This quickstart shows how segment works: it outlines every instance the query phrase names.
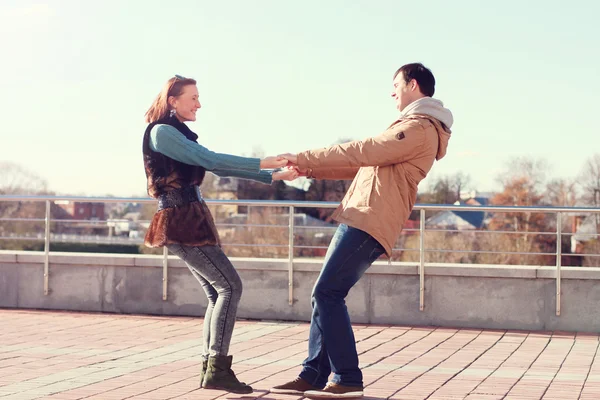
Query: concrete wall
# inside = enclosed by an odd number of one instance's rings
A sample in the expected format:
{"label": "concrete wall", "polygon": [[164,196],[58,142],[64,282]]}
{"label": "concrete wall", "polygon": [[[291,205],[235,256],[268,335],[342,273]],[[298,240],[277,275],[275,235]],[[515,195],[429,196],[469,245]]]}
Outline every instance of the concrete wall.
{"label": "concrete wall", "polygon": [[[419,278],[416,265],[376,263],[352,290],[346,302],[354,323],[395,324],[510,329],[583,331],[600,331],[600,268],[562,268],[562,313],[556,317],[556,283],[554,267],[429,264],[425,270],[425,311],[419,311]],[[162,257],[151,256],[112,255],[74,253],[54,253],[50,254],[49,296],[43,294],[43,253],[0,251],[0,307],[173,315],[202,316],[207,304],[204,292],[182,262],[174,257],[169,257],[168,300],[162,301]],[[299,260],[294,262],[293,305],[288,304],[288,260],[265,259],[232,259],[244,282],[244,291],[238,314],[240,318],[308,321],[310,317],[310,293],[321,266],[319,261]]]}

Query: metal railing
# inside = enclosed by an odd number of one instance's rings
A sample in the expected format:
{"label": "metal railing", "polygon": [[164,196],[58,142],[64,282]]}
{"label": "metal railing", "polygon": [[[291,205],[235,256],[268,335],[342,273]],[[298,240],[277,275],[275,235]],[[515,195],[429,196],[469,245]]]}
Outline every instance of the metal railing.
{"label": "metal railing", "polygon": [[[552,253],[510,252],[506,254],[529,255],[550,255],[555,257],[556,279],[556,316],[561,314],[561,285],[562,249],[562,236],[575,234],[563,232],[562,223],[563,216],[575,213],[600,215],[600,208],[578,207],[477,206],[456,205],[417,204],[414,209],[419,211],[419,229],[403,229],[409,232],[419,232],[419,249],[394,248],[394,250],[419,252],[418,270],[419,274],[419,309],[424,310],[426,254],[434,252],[498,253],[478,250],[434,249],[426,248],[425,232],[457,233],[466,232],[459,229],[426,229],[426,213],[433,211],[461,211],[500,213],[533,213],[554,214],[556,218],[556,228],[554,232],[538,232],[510,230],[499,230],[465,231],[477,233],[536,235],[555,235],[556,243],[556,251]],[[5,195],[0,197],[0,202],[45,202],[45,218],[0,218],[0,222],[44,222],[44,237],[0,237],[2,240],[21,239],[44,240],[44,294],[49,295],[49,260],[51,240],[51,222],[67,222],[106,223],[106,221],[51,219],[51,206],[53,202],[112,203],[135,203],[150,204],[155,203],[156,199],[146,198],[86,197],[78,196],[27,196]],[[298,201],[229,200],[218,200],[204,199],[208,205],[221,206],[232,205],[288,208],[289,212],[288,225],[256,224],[221,224],[230,227],[246,226],[253,227],[280,227],[288,229],[288,271],[288,299],[290,306],[293,302],[294,249],[300,247],[295,245],[295,227],[294,217],[297,208],[335,208],[340,203],[332,202]],[[168,276],[168,252],[165,246],[162,256],[163,265],[162,294],[163,300],[167,300]],[[600,236],[597,232],[585,235],[596,238]],[[230,243],[231,246],[242,246],[247,244]],[[600,254],[585,254],[594,257],[600,257]],[[142,243],[142,239],[136,239],[133,243]],[[315,246],[299,246],[303,247],[317,247]],[[282,245],[269,245],[283,247]]]}

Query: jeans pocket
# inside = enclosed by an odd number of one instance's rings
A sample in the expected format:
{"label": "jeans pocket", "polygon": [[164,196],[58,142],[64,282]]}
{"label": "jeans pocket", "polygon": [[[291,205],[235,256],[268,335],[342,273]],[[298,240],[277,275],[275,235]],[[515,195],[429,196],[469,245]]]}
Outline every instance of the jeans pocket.
{"label": "jeans pocket", "polygon": [[383,247],[378,241],[373,238],[371,239],[376,242],[375,243],[369,256],[369,260],[372,262],[376,261],[381,255],[385,253],[385,251]]}

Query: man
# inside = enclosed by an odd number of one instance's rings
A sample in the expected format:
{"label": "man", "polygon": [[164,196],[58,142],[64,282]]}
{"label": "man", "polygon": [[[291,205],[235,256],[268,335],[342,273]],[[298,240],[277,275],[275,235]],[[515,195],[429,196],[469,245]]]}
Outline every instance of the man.
{"label": "man", "polygon": [[[363,382],[352,328],[345,302],[347,294],[373,262],[384,253],[391,258],[393,247],[416,201],[417,185],[428,173],[435,161],[445,156],[453,120],[451,112],[438,100],[433,99],[435,80],[431,71],[419,63],[403,65],[394,75],[392,93],[401,117],[379,136],[322,149],[282,155],[303,174],[310,178],[321,179],[355,179],[333,216],[340,224],[329,246],[322,269],[312,293],[312,311],[308,354],[299,377],[292,381],[271,389],[272,393],[301,394],[311,399],[328,398],[350,398],[363,396]],[[330,383],[326,383],[331,372],[335,373]]]}

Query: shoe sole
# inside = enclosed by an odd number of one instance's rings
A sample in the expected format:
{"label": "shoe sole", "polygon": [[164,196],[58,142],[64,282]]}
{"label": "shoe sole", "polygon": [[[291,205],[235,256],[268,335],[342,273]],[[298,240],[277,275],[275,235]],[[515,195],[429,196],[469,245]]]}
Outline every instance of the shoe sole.
{"label": "shoe sole", "polygon": [[279,394],[285,394],[302,395],[305,393],[304,391],[288,389],[277,389],[273,388],[269,390],[270,393]]}
{"label": "shoe sole", "polygon": [[201,388],[211,390],[218,390],[225,391],[230,393],[239,394],[249,394],[253,393],[253,389],[250,389],[250,391],[235,391],[228,388],[215,386],[204,386]]}
{"label": "shoe sole", "polygon": [[303,393],[306,398],[313,399],[348,399],[361,398],[365,395],[363,391],[358,391],[343,393],[337,393],[318,391],[308,391]]}

